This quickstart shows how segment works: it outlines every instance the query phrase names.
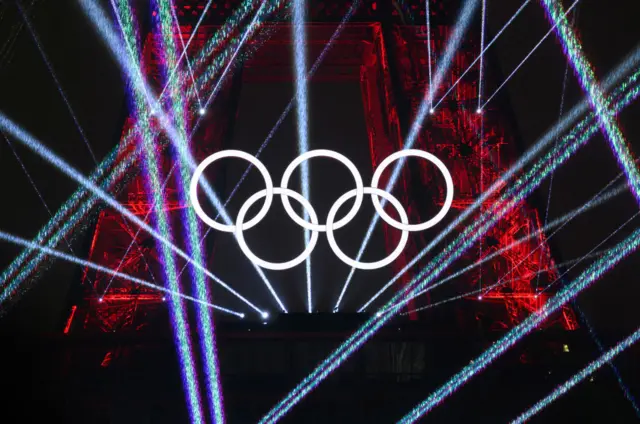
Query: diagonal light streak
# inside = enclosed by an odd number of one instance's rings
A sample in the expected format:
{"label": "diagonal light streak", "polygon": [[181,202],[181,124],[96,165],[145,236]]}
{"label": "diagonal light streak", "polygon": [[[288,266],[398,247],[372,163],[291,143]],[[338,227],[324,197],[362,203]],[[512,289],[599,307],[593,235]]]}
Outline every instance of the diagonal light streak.
{"label": "diagonal light streak", "polygon": [[12,243],[26,248],[30,250],[36,250],[41,251],[47,255],[53,256],[81,266],[91,268],[109,274],[116,273],[118,277],[146,287],[166,293],[172,296],[177,296],[183,299],[236,316],[240,318],[244,318],[244,314],[183,294],[149,282],[120,272],[116,272],[109,268],[65,253],[60,251],[41,246],[33,242],[2,231],[0,231],[0,240]]}
{"label": "diagonal light streak", "polygon": [[[404,142],[404,149],[411,149],[416,141],[421,130],[423,122],[429,110],[429,104],[431,104],[435,95],[443,82],[446,74],[453,63],[453,59],[472,20],[472,16],[478,6],[479,0],[466,0],[457,20],[442,57],[439,61],[439,65],[436,71],[433,81],[433,85],[429,87],[423,98],[407,137]],[[356,261],[360,260],[370,240],[376,225],[380,219],[379,215],[375,214],[368,228],[367,232],[356,257]],[[391,192],[399,177],[406,158],[401,158],[396,162],[386,187],[384,191]],[[351,268],[334,308],[334,313],[338,310],[350,283],[355,272],[355,268]],[[454,193],[447,193],[447,196],[452,195]]]}
{"label": "diagonal light streak", "polygon": [[[524,64],[529,58],[551,34],[557,27],[556,23],[543,37],[516,67],[502,83],[492,94],[484,103],[480,108],[482,110],[498,93],[507,83],[513,76]],[[563,16],[565,16],[577,5],[580,0],[575,0],[569,8],[564,12]]]}
{"label": "diagonal light streak", "polygon": [[[221,424],[225,421],[216,343],[214,324],[209,310],[205,308],[198,308],[197,315],[198,326],[206,379],[207,393],[211,407],[212,422]],[[160,26],[168,68],[173,67],[177,60],[176,49],[172,22],[175,17],[172,2],[158,2]],[[204,255],[199,242],[201,232],[195,211],[191,207],[183,209],[184,226],[190,254],[198,260],[201,265],[205,263]],[[169,84],[170,100],[173,107],[173,117],[177,124],[181,139],[186,139],[186,109],[181,97],[181,86],[178,81]],[[178,189],[181,201],[188,205],[188,189],[191,173],[184,162],[179,162],[178,183]],[[210,294],[206,282],[205,275],[197,269],[192,266],[191,273],[195,288],[199,298],[209,300]]]}
{"label": "diagonal light streak", "polygon": [[[427,39],[427,53],[428,75],[428,82],[430,88],[433,84],[432,71],[432,58],[431,35],[431,30],[430,7],[430,0],[425,0],[425,11]],[[433,109],[433,102],[431,99],[428,106],[430,111],[434,110]]]}
{"label": "diagonal light streak", "polygon": [[611,147],[620,166],[626,175],[632,192],[636,199],[640,204],[640,172],[634,162],[630,151],[622,133],[610,111],[611,107],[596,79],[593,69],[584,54],[580,43],[566,18],[559,3],[553,0],[541,0],[549,20],[553,23],[566,55],[571,63],[582,88],[586,92],[598,118],[601,127]]}
{"label": "diagonal light streak", "polygon": [[[640,409],[635,398],[629,389],[629,387],[625,384],[619,371],[615,364],[611,361],[608,363],[615,376],[619,386],[623,392],[625,398],[628,400],[635,412],[637,417],[640,418]],[[586,315],[578,305],[576,300],[574,301],[572,306],[578,313],[582,322],[587,328],[590,335],[596,344],[601,355],[605,354],[605,349],[595,331],[595,330],[589,321]]]}
{"label": "diagonal light streak", "polygon": [[571,389],[605,365],[610,364],[613,359],[621,353],[636,343],[640,338],[640,327],[629,336],[614,346],[588,365],[557,388],[511,422],[513,424],[521,424],[528,421],[532,417],[565,394]]}
{"label": "diagonal light streak", "polygon": [[435,110],[444,100],[455,88],[460,83],[462,79],[473,67],[477,62],[481,60],[484,54],[488,49],[502,34],[522,11],[525,7],[532,0],[525,0],[523,4],[520,7],[511,17],[507,22],[498,32],[488,44],[481,51],[479,55],[467,68],[458,78],[445,93],[442,97],[433,107]]}
{"label": "diagonal light streak", "polygon": [[[184,57],[189,75],[195,95],[198,106],[198,113],[202,115],[206,112],[203,107],[199,92],[194,75],[193,67],[187,53],[187,46],[184,41],[181,30],[178,18],[175,11],[176,7],[174,4],[173,0],[169,0],[169,4],[173,21],[175,24],[177,36],[180,40],[182,47],[182,52],[181,58]],[[202,14],[188,41],[190,41],[192,35],[196,33],[197,29],[202,18],[205,14],[207,10],[203,10]],[[171,76],[168,80],[163,91],[173,83],[172,79],[173,73],[171,71]],[[179,65],[179,60],[176,60],[173,69],[177,69]],[[212,1],[210,0],[205,8],[209,7]],[[162,93],[157,97],[162,98]]]}

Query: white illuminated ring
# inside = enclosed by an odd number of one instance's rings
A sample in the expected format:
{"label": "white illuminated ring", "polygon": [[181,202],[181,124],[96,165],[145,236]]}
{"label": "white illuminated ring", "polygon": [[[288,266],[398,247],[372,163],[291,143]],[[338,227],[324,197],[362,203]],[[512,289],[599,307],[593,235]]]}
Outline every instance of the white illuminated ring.
{"label": "white illuminated ring", "polygon": [[377,212],[383,220],[394,228],[405,231],[422,231],[434,226],[442,220],[449,210],[452,204],[454,191],[452,178],[448,170],[442,161],[435,156],[425,151],[414,149],[405,149],[397,152],[389,156],[382,161],[376,170],[373,176],[371,186],[377,188],[381,176],[383,172],[390,163],[402,157],[413,156],[419,157],[428,160],[438,167],[445,179],[446,187],[447,191],[444,204],[441,210],[432,219],[420,224],[414,224],[400,223],[393,219],[386,213],[381,205],[377,196],[372,196],[374,206]]}
{"label": "white illuminated ring", "polygon": [[[263,268],[274,270],[283,270],[295,267],[309,257],[316,245],[318,238],[318,231],[313,230],[308,244],[305,250],[297,257],[289,261],[279,263],[269,262],[262,259],[253,254],[246,243],[243,232],[247,228],[243,221],[248,209],[258,200],[267,195],[267,190],[263,189],[250,197],[241,207],[237,217],[235,233],[237,241],[243,253],[254,263]],[[278,194],[284,197],[291,197],[300,202],[308,213],[314,226],[318,224],[318,218],[312,206],[301,194],[289,189],[277,187],[273,189],[273,193]]]}
{"label": "white illuminated ring", "polygon": [[[400,241],[395,250],[388,256],[384,259],[374,262],[361,262],[353,260],[343,253],[336,243],[333,231],[333,221],[338,210],[348,199],[356,195],[356,190],[353,189],[342,195],[334,204],[329,211],[326,225],[327,231],[327,238],[330,246],[333,251],[343,262],[352,267],[358,269],[369,270],[381,268],[389,264],[401,254],[408,240],[408,235],[409,231],[403,229]],[[404,209],[398,200],[389,193],[377,188],[369,187],[365,187],[363,190],[365,194],[371,194],[373,199],[377,199],[377,195],[389,201],[398,212],[401,220],[404,225],[408,224],[408,218]],[[383,216],[383,220],[387,221]]]}
{"label": "white illuminated ring", "polygon": [[265,191],[266,197],[264,204],[256,216],[243,225],[244,231],[258,224],[266,215],[271,205],[273,198],[273,185],[271,177],[265,166],[255,157],[245,152],[237,150],[226,150],[212,154],[199,164],[195,171],[190,184],[190,198],[196,213],[206,224],[213,228],[223,232],[232,232],[236,231],[236,225],[227,225],[221,224],[210,218],[203,210],[199,202],[197,194],[198,182],[206,168],[216,160],[230,157],[243,159],[254,165],[262,175],[265,182],[266,187]]}
{"label": "white illuminated ring", "polygon": [[[334,229],[341,228],[350,222],[357,213],[363,201],[363,185],[362,178],[356,166],[348,158],[334,151],[323,149],[317,149],[305,153],[299,156],[290,163],[284,173],[281,182],[281,188],[287,188],[289,180],[296,167],[306,160],[316,157],[325,157],[334,159],[345,165],[352,175],[356,184],[356,198],[354,204],[349,212],[345,217],[334,224]],[[322,232],[327,231],[327,226],[323,225],[311,224],[299,216],[293,209],[289,201],[288,196],[280,196],[287,215],[299,225],[308,230],[320,231]]]}

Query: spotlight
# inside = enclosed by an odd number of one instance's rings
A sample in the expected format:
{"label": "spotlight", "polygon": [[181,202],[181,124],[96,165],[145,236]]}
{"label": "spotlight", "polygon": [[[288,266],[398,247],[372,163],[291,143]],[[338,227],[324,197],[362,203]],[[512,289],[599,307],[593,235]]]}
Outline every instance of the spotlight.
{"label": "spotlight", "polygon": [[162,299],[163,302],[166,301],[166,297],[163,296]]}
{"label": "spotlight", "polygon": [[435,109],[431,108],[429,111],[430,114],[434,114],[435,113]]}
{"label": "spotlight", "polygon": [[206,112],[206,110],[205,109],[201,107],[199,110],[199,113],[201,116],[205,114]]}
{"label": "spotlight", "polygon": [[262,312],[261,315],[263,319],[267,319],[269,317],[269,313],[267,312]]}
{"label": "spotlight", "polygon": [[379,311],[376,313],[376,317],[380,317],[382,314],[383,313]]}
{"label": "spotlight", "polygon": [[102,303],[104,299],[101,297],[97,300],[101,303]]}
{"label": "spotlight", "polygon": [[245,318],[245,314],[243,312],[240,316],[241,319],[244,319]]}
{"label": "spotlight", "polygon": [[483,112],[481,108],[478,108],[476,111],[477,114],[482,114],[482,112]]}
{"label": "spotlight", "polygon": [[478,295],[477,299],[480,300],[482,300],[483,299],[482,295]]}

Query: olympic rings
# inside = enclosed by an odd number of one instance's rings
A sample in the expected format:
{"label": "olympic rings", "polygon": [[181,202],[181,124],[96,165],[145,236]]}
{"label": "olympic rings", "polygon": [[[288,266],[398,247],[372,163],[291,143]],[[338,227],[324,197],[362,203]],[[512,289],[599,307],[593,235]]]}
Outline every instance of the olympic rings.
{"label": "olympic rings", "polygon": [[[395,153],[384,159],[374,173],[370,187],[363,187],[362,178],[355,165],[344,156],[331,150],[320,149],[307,152],[293,160],[285,170],[281,182],[281,187],[274,187],[269,173],[264,165],[256,158],[245,152],[234,150],[229,150],[218,152],[208,157],[196,168],[190,186],[189,194],[196,214],[209,226],[222,232],[233,232],[243,253],[254,263],[263,268],[274,270],[283,270],[291,268],[299,264],[309,257],[317,243],[319,232],[326,232],[329,245],[338,258],[353,268],[370,270],[380,268],[389,264],[399,256],[407,244],[409,232],[420,231],[432,227],[442,220],[452,205],[454,191],[452,178],[446,166],[434,155],[420,150],[412,149],[403,150]],[[263,176],[266,187],[254,194],[241,206],[235,225],[224,225],[215,221],[204,212],[197,198],[197,191],[199,180],[207,166],[219,159],[233,157],[246,160],[253,164]],[[432,219],[420,224],[409,224],[407,214],[399,201],[389,193],[377,187],[383,172],[394,160],[414,156],[431,161],[444,175],[447,190],[443,207]],[[402,231],[400,242],[393,252],[384,259],[373,262],[360,262],[347,257],[337,245],[333,231],[350,223],[359,210],[365,194],[370,194],[375,208],[382,220],[391,226]],[[268,262],[256,256],[247,246],[243,233],[257,224],[265,217],[272,203],[274,194],[280,195],[286,212],[298,225],[313,233],[304,251],[294,259],[280,263]],[[306,160],[316,157],[327,157],[337,160],[346,166],[353,176],[356,187],[341,196],[331,207],[325,225],[320,225],[315,211],[310,203],[300,194],[287,188],[289,180],[296,167]],[[250,207],[257,201],[265,196],[265,203],[254,218],[245,223],[244,219]],[[398,212],[401,222],[396,221],[385,212],[378,197],[388,200]],[[338,210],[346,201],[355,196],[354,205],[344,218],[334,223]],[[311,223],[300,217],[293,209],[289,201],[290,196],[301,204],[311,218]]]}

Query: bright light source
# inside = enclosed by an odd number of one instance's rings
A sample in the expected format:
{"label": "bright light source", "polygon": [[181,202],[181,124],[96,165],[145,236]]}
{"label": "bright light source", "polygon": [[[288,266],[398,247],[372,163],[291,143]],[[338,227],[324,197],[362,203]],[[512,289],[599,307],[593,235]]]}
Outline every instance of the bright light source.
{"label": "bright light source", "polygon": [[477,114],[482,114],[482,112],[483,112],[481,108],[478,108],[476,111]]}
{"label": "bright light source", "polygon": [[376,315],[376,317],[379,317],[383,314],[381,312],[377,312]]}
{"label": "bright light source", "polygon": [[434,114],[435,112],[435,108],[434,110],[433,108],[429,110],[430,115],[431,114]]}
{"label": "bright light source", "polygon": [[101,303],[103,302],[103,298],[101,297],[97,300]]}
{"label": "bright light source", "polygon": [[564,344],[563,347],[563,352],[568,353],[570,352],[569,347],[567,344]]}
{"label": "bright light source", "polygon": [[267,319],[269,317],[269,313],[267,312],[262,312],[261,315],[263,319]]}
{"label": "bright light source", "polygon": [[166,297],[163,296],[162,299],[162,301],[166,301]]}
{"label": "bright light source", "polygon": [[207,111],[203,108],[200,108],[199,111],[199,113],[201,116],[205,114],[206,112]]}
{"label": "bright light source", "polygon": [[480,300],[482,300],[483,299],[482,295],[478,295],[477,299]]}
{"label": "bright light source", "polygon": [[245,318],[245,314],[243,312],[241,315],[240,313],[240,318],[243,319]]}

